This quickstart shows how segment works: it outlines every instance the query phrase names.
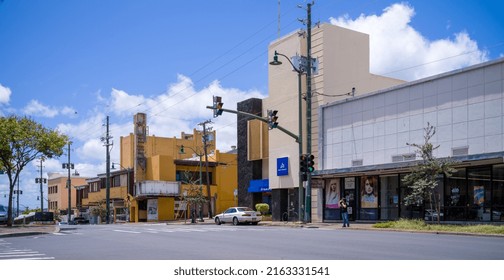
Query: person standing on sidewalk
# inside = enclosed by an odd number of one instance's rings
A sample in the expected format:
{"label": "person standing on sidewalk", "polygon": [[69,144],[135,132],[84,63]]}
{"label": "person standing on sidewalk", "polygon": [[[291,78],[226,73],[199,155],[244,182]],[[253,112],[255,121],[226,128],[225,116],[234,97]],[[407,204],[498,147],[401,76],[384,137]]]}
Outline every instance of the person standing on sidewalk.
{"label": "person standing on sidewalk", "polygon": [[343,222],[343,227],[350,227],[349,223],[348,214],[348,205],[346,199],[347,198],[343,198],[339,201],[340,207],[340,209]]}

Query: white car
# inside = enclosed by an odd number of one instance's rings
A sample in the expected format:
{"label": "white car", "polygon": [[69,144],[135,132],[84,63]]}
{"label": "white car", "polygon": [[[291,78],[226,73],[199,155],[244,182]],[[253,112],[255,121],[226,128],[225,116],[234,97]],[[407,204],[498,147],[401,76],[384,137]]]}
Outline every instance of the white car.
{"label": "white car", "polygon": [[8,209],[2,205],[0,205],[0,223],[6,223],[8,219]]}
{"label": "white car", "polygon": [[237,225],[241,223],[250,223],[256,225],[263,219],[260,213],[248,207],[230,207],[222,213],[215,216],[214,220],[217,225],[219,225],[222,223],[233,223],[233,225]]}

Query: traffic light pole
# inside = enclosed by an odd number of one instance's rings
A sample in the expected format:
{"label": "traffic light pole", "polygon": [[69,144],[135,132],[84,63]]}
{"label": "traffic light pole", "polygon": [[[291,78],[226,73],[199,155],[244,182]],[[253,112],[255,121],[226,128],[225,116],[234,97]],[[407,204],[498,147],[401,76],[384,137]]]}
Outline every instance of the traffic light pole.
{"label": "traffic light pole", "polygon": [[[220,111],[231,113],[239,115],[243,115],[248,116],[252,118],[260,120],[264,122],[268,123],[269,120],[266,118],[260,117],[256,115],[244,112],[233,110],[226,109],[222,108],[219,108]],[[280,130],[285,133],[291,137],[295,139],[296,143],[300,141],[300,137],[299,137],[293,133],[277,124],[276,128]],[[207,109],[217,110],[215,109],[218,109],[212,106],[206,106]]]}
{"label": "traffic light pole", "polygon": [[[312,133],[312,117],[311,106],[312,102],[311,97],[312,97],[311,86],[312,65],[311,52],[311,7],[314,3],[308,3],[307,6],[307,63],[308,63],[306,71],[306,83],[307,87],[306,98],[307,106],[306,110],[307,126],[307,154],[310,155],[312,154],[311,131]],[[306,196],[305,211],[306,215],[305,218],[305,222],[311,223],[311,172],[307,172]]]}

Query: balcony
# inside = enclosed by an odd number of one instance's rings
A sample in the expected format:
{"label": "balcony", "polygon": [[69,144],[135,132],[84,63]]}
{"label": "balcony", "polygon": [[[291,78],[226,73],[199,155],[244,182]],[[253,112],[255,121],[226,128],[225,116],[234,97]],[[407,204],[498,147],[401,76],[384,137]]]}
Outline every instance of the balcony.
{"label": "balcony", "polygon": [[172,181],[144,181],[135,183],[135,197],[159,196],[180,196],[180,182]]}

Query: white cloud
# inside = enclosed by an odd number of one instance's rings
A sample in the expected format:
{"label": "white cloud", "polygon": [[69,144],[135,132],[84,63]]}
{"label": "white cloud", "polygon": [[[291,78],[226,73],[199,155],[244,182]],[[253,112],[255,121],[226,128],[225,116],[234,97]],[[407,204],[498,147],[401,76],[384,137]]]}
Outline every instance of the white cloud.
{"label": "white cloud", "polygon": [[35,116],[39,116],[51,118],[56,116],[59,112],[57,110],[44,105],[38,101],[36,100],[31,100],[26,107],[22,109],[23,113],[28,115]]}
{"label": "white cloud", "polygon": [[412,27],[410,23],[415,14],[414,8],[404,3],[390,5],[384,9],[382,15],[367,15],[361,14],[357,19],[351,19],[347,15],[336,18],[330,18],[330,22],[335,25],[365,33],[370,35],[370,61],[372,73],[390,76],[406,80],[413,80],[465,67],[488,60],[487,52],[479,49],[477,43],[464,31],[454,34],[452,38],[433,40],[428,39]]}
{"label": "white cloud", "polygon": [[76,149],[76,152],[81,160],[96,161],[105,161],[105,158],[106,152],[105,148],[100,140],[101,139],[91,139],[87,141],[81,146]]}
{"label": "white cloud", "polygon": [[77,112],[74,108],[66,106],[60,111],[61,114],[70,118],[76,118],[77,116]]}
{"label": "white cloud", "polygon": [[[216,80],[203,89],[196,89],[191,79],[180,74],[176,83],[170,84],[166,92],[158,96],[148,97],[130,94],[113,88],[111,95],[111,107],[113,112],[119,116],[130,116],[130,124],[126,124],[128,132],[120,135],[127,135],[132,129],[132,116],[138,112],[143,112],[147,114],[147,119],[150,135],[155,135],[163,137],[180,137],[181,132],[191,133],[195,128],[201,131],[202,127],[197,124],[209,119],[214,122],[213,127],[217,132],[217,143],[218,149],[225,151],[230,149],[230,145],[236,145],[236,114],[225,113],[217,118],[213,119],[213,111],[205,107],[213,104],[213,96],[221,96],[224,104],[224,108],[236,110],[236,103],[252,97],[261,98],[265,97],[261,92],[253,90],[248,91],[232,88],[225,88]],[[125,126],[118,126],[118,129]]]}
{"label": "white cloud", "polygon": [[10,100],[11,92],[10,88],[6,87],[1,84],[0,85],[0,104],[8,104]]}

